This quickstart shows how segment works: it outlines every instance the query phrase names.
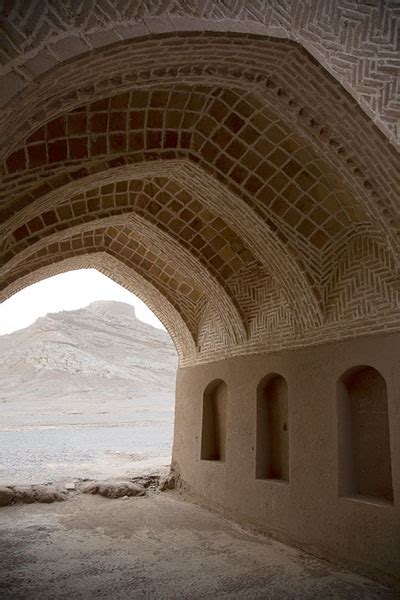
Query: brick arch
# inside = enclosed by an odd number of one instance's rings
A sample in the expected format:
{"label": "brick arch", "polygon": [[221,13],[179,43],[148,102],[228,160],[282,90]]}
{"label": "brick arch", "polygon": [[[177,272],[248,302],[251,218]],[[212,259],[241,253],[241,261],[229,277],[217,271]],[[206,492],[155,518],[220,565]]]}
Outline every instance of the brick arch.
{"label": "brick arch", "polygon": [[12,268],[13,262],[22,260],[25,255],[29,255],[40,240],[44,241],[55,232],[63,232],[83,223],[92,225],[114,217],[124,222],[119,215],[123,215],[127,222],[133,221],[136,215],[155,226],[177,242],[194,256],[222,286],[233,272],[254,261],[253,254],[240,237],[219,217],[209,211],[184,188],[169,178],[164,177],[141,180],[122,181],[89,190],[72,198],[71,203],[62,203],[54,213],[59,219],[50,223],[49,213],[40,213],[26,224],[34,231],[14,245],[4,269]]}
{"label": "brick arch", "polygon": [[[89,64],[74,64],[74,70],[68,72],[68,79],[61,86],[59,80],[51,91],[52,104],[46,107],[46,89],[38,102],[41,111],[24,122],[23,111],[18,111],[17,121],[25,134],[51,115],[60,114],[60,106],[75,109],[86,99],[101,99],[106,92],[138,90],[153,86],[202,83],[248,91],[269,105],[298,133],[306,138],[318,153],[328,160],[357,197],[358,202],[369,212],[370,218],[381,228],[390,248],[400,255],[400,217],[394,201],[394,190],[400,189],[400,180],[397,167],[398,157],[368,119],[347,96],[345,92],[294,46],[274,40],[234,37],[230,40],[226,37],[207,40],[202,36],[193,40],[178,37],[175,44],[170,39],[142,40],[135,43],[144,45],[143,56],[157,64],[156,69],[142,68],[135,64],[135,53],[118,61],[113,53],[113,77],[109,77],[108,84],[91,85]],[[7,119],[7,140],[13,141],[11,121]],[[61,90],[66,91],[69,85],[75,86],[72,91],[56,99]],[[215,54],[210,58],[209,44],[215,43]],[[35,89],[29,97],[29,107],[34,105]],[[376,148],[379,160],[371,156],[371,148]],[[80,67],[82,78],[78,86]],[[114,71],[120,67],[120,76]],[[106,53],[103,61],[109,60]],[[252,55],[251,67],[248,59]]]}
{"label": "brick arch", "polygon": [[[246,329],[254,335],[254,326],[259,320],[256,316],[256,310],[261,308],[252,294],[250,282],[259,280],[261,285],[264,279],[270,276],[268,272],[244,245],[243,240],[235,235],[218,216],[217,218],[206,208],[195,217],[196,227],[193,232],[196,243],[187,247],[216,279],[238,309]],[[85,215],[85,219],[72,220],[60,228],[60,223],[48,227],[42,235],[35,235],[35,241],[29,240],[0,269],[0,280],[7,278],[21,265],[26,268],[32,257],[40,254],[44,248],[77,233],[83,233],[93,227],[116,227],[132,225],[139,222],[138,229],[142,229],[140,224],[148,222],[170,236],[174,232],[153,219],[151,214],[140,210],[125,212],[117,209],[113,216],[102,217],[101,213]],[[269,301],[267,312],[279,311],[278,305],[286,306],[285,291],[276,279],[274,284],[280,288],[280,296],[275,298],[276,308]],[[295,329],[300,330],[305,327],[305,315],[301,318],[296,310],[288,305],[286,311],[290,311]],[[216,294],[212,300],[214,313],[218,315],[225,338],[229,343],[229,336],[224,325],[223,314],[215,304]],[[177,219],[180,215],[177,195],[173,195],[173,210],[165,220],[166,225],[171,218]],[[188,205],[184,205],[183,211],[187,212],[199,208],[191,201]],[[185,247],[185,238],[171,236],[174,240]],[[189,231],[189,226],[182,222],[176,230]],[[96,190],[90,190],[90,199],[97,201]],[[209,280],[198,285],[210,291]],[[168,206],[164,203],[162,212],[168,216]],[[127,193],[121,193],[121,199],[125,205]],[[122,182],[124,185],[120,192],[126,191],[128,182]],[[210,257],[208,252],[211,252],[211,259],[205,262],[201,259]],[[247,281],[244,288],[241,283],[242,279]],[[313,323],[308,316],[308,326]],[[200,253],[202,243],[204,256]],[[135,183],[135,192],[137,183],[144,184],[140,181]],[[204,318],[199,315],[199,322]],[[204,227],[202,219],[206,219]],[[201,328],[197,323],[197,331]],[[119,185],[115,183],[114,190]],[[224,307],[224,300],[220,305]],[[201,235],[203,230],[203,242]],[[270,282],[267,288],[271,288]],[[117,193],[114,200],[118,197]]]}
{"label": "brick arch", "polygon": [[[396,210],[392,210],[399,190],[396,153],[341,88],[291,44],[240,36],[161,37],[134,42],[137,56],[144,55],[147,67],[132,57],[133,48],[123,44],[113,49],[113,77],[106,81],[111,58],[107,51],[69,64],[65,88],[58,81],[49,105],[45,77],[32,96],[33,111],[29,122],[22,111],[19,120],[26,125],[25,140],[7,155],[0,189],[4,233],[0,247],[3,261],[7,264],[14,256],[24,256],[25,248],[65,228],[65,224],[94,223],[99,217],[151,213],[154,225],[162,232],[166,223],[178,244],[197,256],[219,290],[227,291],[233,318],[226,312],[226,329],[235,348],[229,342],[224,349],[231,354],[268,344],[260,329],[274,329],[276,322],[288,332],[284,344],[306,344],[321,341],[329,328],[329,336],[345,336],[352,320],[351,314],[339,311],[339,320],[324,320],[326,284],[335,268],[334,261],[356,236],[371,232],[382,240],[394,262],[400,259]],[[214,256],[204,243],[203,226],[207,227],[189,208],[182,231],[174,231],[172,223],[182,209],[182,213],[193,204],[216,217],[224,233]],[[256,300],[253,317],[258,340],[245,340],[246,317],[235,296]],[[270,274],[284,291],[285,310],[275,317],[268,303],[260,298],[282,298],[267,281]],[[190,329],[194,337],[207,305],[201,303],[189,311]],[[231,276],[228,265],[231,250],[225,242],[231,237],[236,254],[247,258],[236,265]],[[219,327],[218,317],[208,308],[208,317],[202,320],[205,335]],[[244,290],[238,281],[230,287],[229,278],[250,274],[254,280]],[[132,184],[132,195],[124,209],[124,191],[116,187]],[[92,60],[105,60],[104,69],[88,70]],[[262,272],[262,285],[257,288],[255,272]],[[105,77],[92,86],[91,75]],[[39,97],[43,113],[34,113]],[[87,86],[77,86],[85,72]],[[9,149],[12,145],[12,119],[10,121]],[[268,305],[267,319],[260,318],[265,307]],[[210,60],[210,43],[216,48]],[[180,205],[177,198],[183,194],[186,198]]]}
{"label": "brick arch", "polygon": [[[322,196],[337,207],[329,210],[333,217],[341,210],[345,225],[364,217],[363,208],[328,164],[273,111],[252,94],[221,88],[202,86],[175,86],[170,89],[164,88],[132,92],[104,98],[99,101],[80,106],[46,123],[25,139],[24,144],[6,159],[8,191],[13,193],[3,204],[1,211],[5,219],[16,202],[19,208],[32,202],[32,194],[40,197],[44,179],[52,189],[57,188],[60,168],[72,179],[78,177],[76,166],[90,171],[90,162],[99,161],[98,170],[104,170],[114,165],[136,162],[147,154],[151,159],[175,156],[193,157],[194,161],[206,167],[239,195],[253,195],[267,203],[272,196],[282,197],[282,191],[291,181],[294,185],[285,198],[287,202],[300,203],[303,216],[308,216]],[[329,230],[322,230],[320,237],[308,235],[314,250],[322,248],[330,239]],[[283,211],[271,210],[269,216],[279,219]],[[317,184],[319,188],[311,196],[307,192]],[[37,178],[36,186],[32,180],[32,175]],[[355,210],[360,214],[354,220]],[[341,198],[348,195],[347,203]]]}
{"label": "brick arch", "polygon": [[[97,175],[71,183],[63,188],[63,195],[48,194],[47,199],[37,201],[37,213],[30,213],[30,219],[21,226],[29,213],[27,209],[20,211],[21,221],[12,220],[11,225],[14,232],[11,237],[3,236],[3,255],[6,262],[40,236],[41,229],[45,233],[66,228],[70,223],[90,220],[105,214],[113,214],[130,213],[134,207],[126,204],[127,185],[135,194],[141,186],[140,179],[146,172],[154,177],[165,178],[169,176],[168,185],[172,185],[174,193],[184,193],[186,198],[188,190],[197,190],[188,209],[197,211],[199,201],[203,206],[209,220],[213,213],[217,218],[216,227],[222,227],[221,219],[228,224],[232,231],[228,230],[230,243],[236,238],[246,254],[246,261],[251,260],[251,253],[268,268],[282,287],[300,323],[308,324],[318,322],[320,315],[318,305],[308,282],[291,255],[274,231],[248,206],[195,163],[171,160],[171,166],[159,161],[112,169],[107,172],[107,178],[101,178],[106,188],[106,202],[107,210],[94,212],[90,207],[91,202],[98,203],[100,191],[96,191]],[[221,274],[224,278],[232,272],[230,268],[226,272],[224,260],[220,266]],[[173,199],[173,210],[180,204]],[[241,258],[234,269],[240,268]],[[113,200],[110,204],[111,192],[113,192]],[[154,181],[147,176],[146,182]],[[82,194],[86,199],[82,203]],[[57,206],[57,197],[61,205]],[[81,189],[81,194],[76,193]]]}
{"label": "brick arch", "polygon": [[[315,299],[310,305],[318,304],[321,294],[318,283],[322,275],[318,272],[324,248],[331,238],[367,219],[367,214],[335,173],[316,156],[312,148],[290,131],[280,119],[256,97],[229,90],[200,86],[162,89],[118,95],[79,107],[46,124],[27,138],[26,145],[15,151],[6,161],[11,177],[7,182],[7,191],[19,188],[19,195],[9,205],[8,212],[12,211],[15,204],[23,208],[33,202],[39,203],[41,195],[46,197],[54,186],[64,185],[75,178],[86,179],[92,170],[105,172],[114,166],[148,158],[169,160],[182,156],[197,163],[245,200],[246,206],[259,214],[270,231],[274,232],[282,245],[286,245],[310,282]],[[38,171],[48,176],[30,190],[30,173]],[[23,225],[15,235],[25,235]],[[61,163],[62,175],[57,168]],[[7,215],[7,202],[3,209]]]}
{"label": "brick arch", "polygon": [[[340,86],[325,73],[297,46],[278,40],[240,36],[221,36],[208,34],[203,36],[161,37],[139,40],[107,50],[101,50],[57,69],[57,75],[41,81],[10,107],[11,114],[4,115],[4,131],[0,131],[8,142],[3,145],[3,152],[8,154],[11,146],[42,122],[68,108],[72,109],[89,100],[99,99],[105,95],[157,85],[196,84],[200,82],[251,91],[272,105],[276,111],[303,135],[307,136],[317,149],[332,160],[349,182],[355,185],[372,212],[378,200],[391,213],[387,219],[395,242],[396,224],[390,222],[399,217],[390,199],[393,189],[399,186],[396,152],[391,150],[368,117],[361,112]],[[379,148],[380,161],[373,160],[370,148]]]}
{"label": "brick arch", "polygon": [[126,265],[119,259],[105,252],[98,252],[82,256],[72,257],[38,268],[12,283],[0,292],[0,302],[4,301],[23,289],[49,277],[73,270],[93,268],[102,273],[112,280],[137,296],[146,304],[163,324],[174,342],[180,360],[190,357],[196,353],[195,342],[186,324],[177,310],[152,284],[133,269]]}
{"label": "brick arch", "polygon": [[[114,247],[119,244],[119,240],[124,237],[124,232],[110,228],[104,228],[79,234],[64,239],[58,244],[57,242],[41,249],[40,254],[32,257],[28,267],[20,265],[11,273],[5,283],[5,288],[17,283],[20,279],[29,278],[30,273],[42,268],[51,269],[52,265],[61,263],[66,259],[82,259],[93,254],[105,253],[116,259],[124,262],[128,268],[138,273],[141,277],[150,282],[160,296],[166,298],[169,303],[179,315],[193,338],[196,331],[197,309],[197,300],[201,298],[201,292],[195,289],[194,283],[182,276],[174,270],[169,271],[169,265],[147,247],[140,243],[135,242],[131,243],[131,256],[125,257]],[[166,284],[162,277],[164,272],[172,275],[172,281]],[[149,275],[146,270],[151,263],[153,267],[153,273]]]}
{"label": "brick arch", "polygon": [[[300,11],[296,4],[277,0],[273,2],[256,4],[243,0],[235,3],[165,2],[150,3],[146,0],[134,3],[114,2],[112,6],[92,4],[81,15],[78,10],[74,20],[70,14],[66,20],[62,0],[50,4],[23,0],[13,2],[13,9],[4,15],[1,31],[5,41],[2,62],[2,94],[0,104],[4,105],[33,80],[58,64],[123,40],[132,41],[143,36],[188,31],[195,32],[214,31],[251,33],[297,41],[342,84],[395,144],[399,141],[400,133],[396,128],[396,112],[399,108],[396,92],[396,69],[400,66],[394,51],[396,41],[396,2],[386,2],[376,6],[368,2],[337,0],[333,7],[328,1],[302,6]],[[345,38],[340,34],[344,27],[352,34]]]}
{"label": "brick arch", "polygon": [[44,260],[51,261],[56,256],[73,252],[88,253],[104,250],[115,255],[124,257],[132,261],[132,268],[136,266],[141,276],[149,280],[154,285],[153,274],[161,292],[183,315],[194,339],[197,339],[197,323],[206,302],[210,302],[215,306],[226,332],[227,338],[232,344],[243,342],[246,337],[244,318],[233,296],[197,258],[169,235],[138,214],[131,214],[128,220],[120,216],[98,219],[88,223],[74,226],[62,231],[53,233],[27,247],[20,255],[16,255],[13,261],[2,269],[1,277],[5,286],[26,275],[29,270],[39,268]]}

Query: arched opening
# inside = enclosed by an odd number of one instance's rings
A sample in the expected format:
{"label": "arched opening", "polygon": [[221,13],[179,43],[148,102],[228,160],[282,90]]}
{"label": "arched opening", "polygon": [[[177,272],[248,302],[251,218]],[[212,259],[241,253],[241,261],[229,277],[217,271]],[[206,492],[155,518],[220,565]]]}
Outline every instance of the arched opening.
{"label": "arched opening", "polygon": [[257,421],[256,444],[256,478],[289,481],[289,428],[288,389],[286,381],[279,373],[266,376],[259,384],[257,390]]}
{"label": "arched opening", "polygon": [[358,496],[378,498],[392,502],[393,494],[389,421],[386,383],[384,378],[375,368],[368,366],[360,366],[348,370],[339,380],[337,386],[338,418],[339,491],[340,496]]}
{"label": "arched opening", "polygon": [[50,277],[27,287],[11,297],[0,306],[0,398],[2,413],[0,432],[0,481],[5,485],[32,484],[90,479],[102,479],[132,476],[147,472],[168,470],[171,460],[174,420],[177,353],[172,340],[161,323],[139,298],[94,268],[69,271]]}
{"label": "arched opening", "polygon": [[206,388],[203,395],[202,429],[201,442],[201,459],[213,461],[226,461],[226,455],[227,417],[227,387],[224,381],[216,380],[210,383]]}
{"label": "arched opening", "polygon": [[[42,2],[8,2],[0,26],[4,33],[6,63],[0,93],[2,144],[0,174],[0,301],[37,279],[65,269],[67,265],[93,266],[138,290],[152,308],[161,310],[164,325],[174,340],[179,357],[174,469],[181,487],[231,515],[314,549],[399,574],[399,550],[392,542],[396,518],[392,508],[337,501],[331,392],[337,379],[363,344],[363,359],[384,368],[391,389],[399,388],[396,356],[400,350],[400,213],[394,199],[399,196],[397,87],[398,63],[393,51],[397,38],[394,3],[365,3],[361,12],[357,0],[342,1],[327,11],[327,1],[300,14],[295,3],[228,3],[166,4],[160,7],[148,2],[107,9],[94,3],[74,16]],[[380,409],[363,410],[385,395],[383,383],[370,374],[368,390],[361,373],[339,382],[340,494],[391,499],[399,481],[396,410],[379,401]],[[254,445],[254,386],[266,372],[257,392],[257,441]],[[384,474],[379,474],[369,439],[376,440]],[[257,480],[291,482],[290,486],[254,482],[254,450]],[[233,464],[225,470],[227,438]],[[281,370],[293,385],[290,398]],[[390,466],[389,412],[393,459]],[[358,520],[365,509],[372,518]],[[238,489],[248,485],[252,497]]]}

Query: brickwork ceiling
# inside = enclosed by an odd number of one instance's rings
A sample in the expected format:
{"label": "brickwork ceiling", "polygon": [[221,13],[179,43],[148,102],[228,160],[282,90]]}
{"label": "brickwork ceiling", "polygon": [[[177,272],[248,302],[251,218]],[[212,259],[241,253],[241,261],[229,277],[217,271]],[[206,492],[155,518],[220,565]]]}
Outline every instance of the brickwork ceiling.
{"label": "brickwork ceiling", "polygon": [[400,55],[399,49],[400,8],[398,0],[309,0],[300,3],[287,0],[194,0],[190,2],[183,0],[114,0],[110,2],[98,0],[41,0],[4,0],[3,5],[1,57],[1,102],[3,106],[33,80],[65,61],[108,45],[145,36],[180,31],[218,31],[248,33],[294,40],[306,48],[352,95],[366,112],[394,143],[400,144],[399,110],[400,106],[400,85],[399,81]]}
{"label": "brickwork ceiling", "polygon": [[[115,3],[112,15],[109,3],[89,2],[73,15],[76,2],[27,4],[23,18],[19,2],[5,3],[2,76],[23,78],[12,101],[5,104],[0,119],[3,142],[0,152],[0,301],[43,277],[70,269],[93,266],[139,295],[156,312],[173,336],[183,364],[193,364],[233,355],[309,344],[400,328],[400,211],[400,163],[396,143],[396,121],[400,115],[392,71],[382,68],[397,42],[392,40],[399,19],[394,2],[379,10],[378,4],[349,3],[317,3],[320,23],[308,8],[301,14],[285,2],[242,3],[228,9],[226,3],[201,3],[202,10],[188,14],[187,2]],[[243,33],[173,33],[153,28],[166,20],[173,31],[208,24],[202,29],[232,29],[239,21],[248,29]],[[377,101],[378,87],[366,86],[365,72],[371,74],[372,54],[375,58],[375,73],[385,73],[393,85],[385,91],[385,103]],[[56,58],[38,73],[28,70],[45,53]],[[112,37],[125,26],[130,33],[117,39]],[[78,46],[76,53],[64,54],[72,41]],[[344,62],[357,64],[357,78]],[[272,39],[271,33],[294,40]],[[150,4],[156,16],[149,17]]]}

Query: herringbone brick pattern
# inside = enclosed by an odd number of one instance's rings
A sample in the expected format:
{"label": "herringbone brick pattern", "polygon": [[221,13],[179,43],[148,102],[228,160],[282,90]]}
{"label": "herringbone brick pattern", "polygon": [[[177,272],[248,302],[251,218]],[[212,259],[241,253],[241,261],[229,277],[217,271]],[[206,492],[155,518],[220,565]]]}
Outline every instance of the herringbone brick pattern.
{"label": "herringbone brick pattern", "polygon": [[390,307],[394,310],[400,305],[400,277],[393,260],[383,246],[379,244],[373,239],[363,236],[355,239],[350,245],[346,253],[338,263],[325,290],[325,311],[327,322],[336,321],[358,319],[364,316],[374,317],[385,313]]}
{"label": "herringbone brick pattern", "polygon": [[33,79],[65,60],[119,41],[156,33],[195,30],[242,31],[289,38],[297,41],[316,57],[319,62],[344,85],[394,143],[400,143],[399,113],[400,109],[400,56],[399,47],[400,7],[397,0],[378,1],[334,0],[310,0],[306,2],[292,2],[288,0],[241,0],[227,3],[217,0],[199,0],[189,3],[183,0],[137,0],[129,2],[118,0],[111,2],[92,0],[69,3],[59,0],[36,2],[28,0],[18,0],[3,8],[2,33],[3,42],[1,47],[3,104],[9,100]]}

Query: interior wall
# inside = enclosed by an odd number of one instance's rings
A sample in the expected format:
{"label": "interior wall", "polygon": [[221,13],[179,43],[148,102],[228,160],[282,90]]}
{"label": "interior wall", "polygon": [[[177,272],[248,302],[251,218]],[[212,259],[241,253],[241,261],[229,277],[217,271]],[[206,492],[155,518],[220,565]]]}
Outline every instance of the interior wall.
{"label": "interior wall", "polygon": [[263,479],[272,479],[284,481],[289,481],[289,443],[288,420],[288,392],[286,380],[280,375],[272,374],[261,381],[257,388],[256,440],[256,477]]}
{"label": "interior wall", "polygon": [[226,457],[226,421],[227,399],[227,388],[225,382],[218,380],[210,383],[204,392],[203,397],[202,429],[201,450],[201,460],[209,460],[224,461]]}
{"label": "interior wall", "polygon": [[385,380],[376,369],[366,366],[362,366],[351,370],[338,381],[338,449],[339,471],[339,491],[341,495],[369,496],[393,501],[393,491],[391,469],[390,435],[387,396],[387,388]]}
{"label": "interior wall", "polygon": [[[371,572],[398,578],[400,573],[400,358],[400,333],[366,337],[304,349],[233,358],[199,366],[182,368],[178,371],[175,432],[173,462],[180,475],[182,487],[188,494],[238,520],[328,558],[344,559]],[[344,451],[342,433],[340,406],[345,401],[339,384],[349,370],[361,366],[374,368],[383,379],[377,381],[372,377],[372,398],[377,395],[377,404],[382,403],[382,380],[385,382],[389,431],[380,425],[362,440],[369,448],[362,460],[374,457],[373,446],[381,446],[390,450],[393,497],[372,497],[354,489],[341,490],[339,472],[339,455]],[[287,382],[289,454],[288,480],[256,477],[257,419],[259,396],[257,389],[263,379],[272,374],[281,376]],[[225,461],[201,460],[202,407],[204,390],[215,379],[223,380],[227,385],[226,412],[227,433]],[[368,377],[361,386],[350,384],[350,396],[365,396],[364,383],[368,388]],[[365,404],[366,410],[374,406],[373,399]],[[374,421],[375,414],[367,416]]]}

